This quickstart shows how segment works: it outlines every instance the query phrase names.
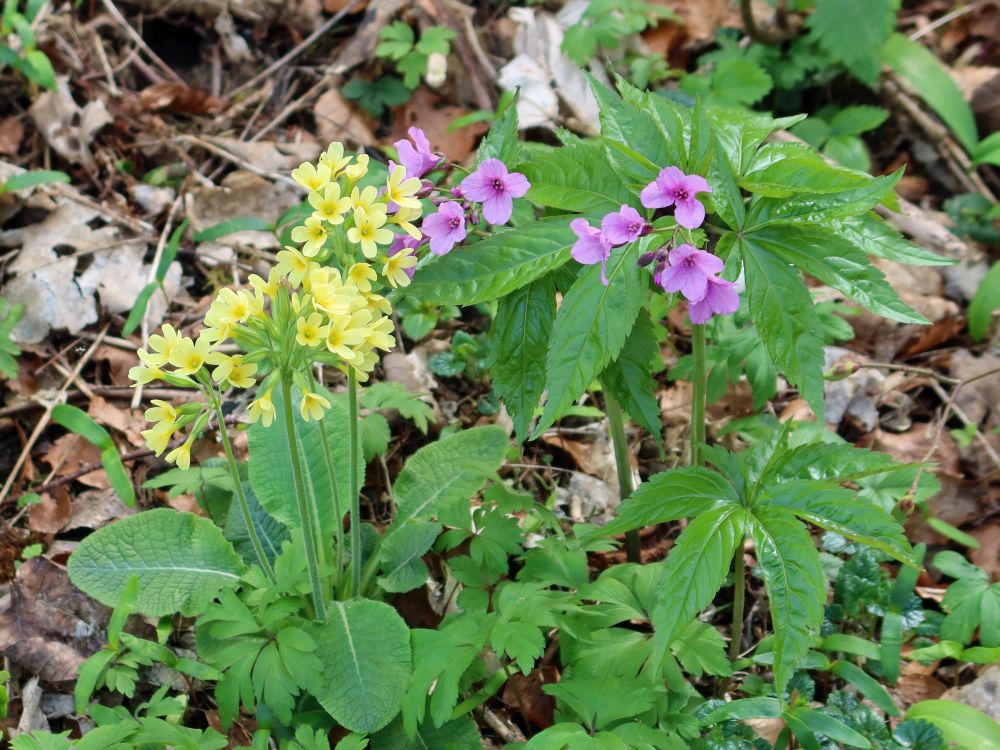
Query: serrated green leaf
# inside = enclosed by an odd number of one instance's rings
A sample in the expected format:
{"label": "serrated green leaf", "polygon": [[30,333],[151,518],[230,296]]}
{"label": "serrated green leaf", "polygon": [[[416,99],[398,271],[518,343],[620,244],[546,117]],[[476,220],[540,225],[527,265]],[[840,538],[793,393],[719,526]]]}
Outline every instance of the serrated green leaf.
{"label": "serrated green leaf", "polygon": [[836,193],[864,186],[872,180],[869,175],[830,164],[812,148],[799,144],[786,143],[765,145],[755,155],[746,174],[740,177],[739,184],[749,192],[768,197],[781,198],[800,193],[814,193],[819,194]]}
{"label": "serrated green leaf", "polygon": [[73,583],[94,598],[111,607],[117,602],[129,578],[135,575],[141,586],[135,610],[150,616],[163,616],[179,612],[189,617],[203,611],[223,587],[234,586],[239,581],[243,565],[235,550],[211,521],[191,514],[165,509],[155,509],[122,519],[95,532],[83,540],[70,557],[68,568]]}
{"label": "serrated green leaf", "polygon": [[394,486],[397,514],[396,519],[386,532],[387,536],[397,532],[409,520],[426,520],[435,516],[441,508],[458,499],[467,499],[480,489],[485,480],[499,469],[503,462],[508,442],[506,432],[500,427],[492,425],[472,428],[451,435],[421,448],[408,459]]}
{"label": "serrated green leaf", "polygon": [[712,94],[723,102],[748,105],[758,102],[771,91],[773,84],[771,77],[763,68],[748,59],[731,57],[724,60],[717,65],[711,76],[711,84]]}
{"label": "serrated green leaf", "polygon": [[307,687],[310,692],[336,721],[352,731],[364,734],[376,731],[388,725],[399,711],[411,675],[410,631],[395,610],[387,604],[370,600],[352,600],[332,603],[327,623],[316,625],[310,630],[317,646],[314,656],[321,664],[322,676]]}
{"label": "serrated green leaf", "polygon": [[848,66],[866,56],[871,56],[886,40],[893,31],[898,0],[816,0],[815,10],[809,17],[807,23],[812,35],[832,58]]}
{"label": "serrated green leaf", "polygon": [[518,137],[518,116],[515,96],[507,105],[503,112],[498,114],[486,136],[481,141],[477,150],[476,159],[476,165],[487,159],[496,158],[507,164],[516,163],[519,148]]}
{"label": "serrated green leaf", "polygon": [[650,365],[660,354],[660,348],[649,315],[641,310],[635,324],[616,360],[609,364],[600,375],[601,385],[611,391],[631,418],[646,429],[658,441],[661,437],[662,427],[659,404],[656,395],[656,382],[650,374]]}
{"label": "serrated green leaf", "polygon": [[415,39],[415,34],[411,26],[400,20],[398,20],[379,30],[379,37],[382,41],[377,46],[375,50],[375,57],[385,57],[395,60],[399,60],[403,57],[412,49]]}
{"label": "serrated green leaf", "polygon": [[601,142],[589,141],[565,146],[554,147],[523,162],[519,168],[532,184],[527,198],[536,204],[579,213],[605,214],[619,210],[622,205],[630,200],[630,193],[611,168]]}
{"label": "serrated green leaf", "polygon": [[554,322],[546,361],[546,386],[548,398],[534,433],[536,437],[553,424],[590,384],[611,360],[618,356],[634,324],[644,300],[642,290],[647,278],[636,265],[636,258],[643,244],[635,243],[613,254],[607,265],[608,286],[601,284],[601,266],[597,264],[588,267],[581,272],[563,299]]}
{"label": "serrated green leaf", "polygon": [[873,215],[849,217],[821,222],[822,226],[827,228],[834,234],[849,241],[855,246],[863,249],[868,254],[906,264],[919,265],[954,265],[957,261],[937,254],[908,242],[895,230],[886,223]]}
{"label": "serrated green leaf", "polygon": [[545,389],[545,356],[556,311],[555,287],[551,276],[545,276],[501,298],[489,333],[488,364],[491,374],[494,391],[504,403],[514,423],[518,438],[522,441],[528,437],[531,419]]}
{"label": "serrated green leaf", "polygon": [[774,674],[776,691],[782,695],[793,672],[809,649],[811,635],[818,633],[823,617],[823,608],[826,597],[825,576],[813,540],[804,526],[790,513],[768,506],[755,506],[750,521],[751,531],[768,594],[774,633]]}
{"label": "serrated green leaf", "polygon": [[814,222],[821,215],[826,223],[835,218],[864,215],[893,194],[893,189],[903,174],[901,169],[891,175],[875,178],[859,186],[838,192],[821,194],[806,193],[786,198],[762,198],[754,200],[747,217],[744,231],[755,231],[771,225],[804,225],[815,226]]}
{"label": "serrated green leaf", "polygon": [[455,32],[451,29],[445,26],[430,26],[422,32],[421,37],[416,46],[419,51],[428,55],[435,53],[446,55],[450,52],[450,42],[455,36]]}
{"label": "serrated green leaf", "polygon": [[471,305],[501,297],[532,282],[564,264],[569,259],[570,249],[577,238],[568,226],[573,217],[557,217],[533,222],[508,231],[499,233],[456,252],[440,257],[421,269],[408,289],[408,293],[420,299],[441,304]]}
{"label": "serrated green leaf", "polygon": [[481,750],[483,741],[475,721],[469,716],[462,716],[437,727],[429,722],[420,725],[412,738],[408,737],[401,720],[397,720],[384,729],[372,736],[370,750],[457,750]]}

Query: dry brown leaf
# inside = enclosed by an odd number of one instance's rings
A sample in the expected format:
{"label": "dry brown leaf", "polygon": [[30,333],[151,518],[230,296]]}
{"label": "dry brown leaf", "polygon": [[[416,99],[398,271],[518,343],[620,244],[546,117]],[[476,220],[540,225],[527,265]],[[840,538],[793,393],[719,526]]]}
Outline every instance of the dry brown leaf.
{"label": "dry brown leaf", "polygon": [[13,583],[9,608],[0,613],[0,652],[27,671],[50,683],[67,683],[75,679],[79,665],[105,643],[103,631],[110,611],[72,586],[65,569],[43,557],[36,557],[22,564]]}
{"label": "dry brown leaf", "polygon": [[[733,26],[742,29],[742,23],[737,6],[730,0],[653,0],[654,4],[669,8],[679,16],[678,24],[682,25],[692,42],[704,42],[714,40],[717,29],[722,26]],[[754,2],[754,10],[760,14],[756,17],[766,20],[773,14],[773,10],[763,3]]]}
{"label": "dry brown leaf", "polygon": [[28,111],[36,126],[50,146],[61,156],[73,164],[81,165],[92,170],[96,165],[89,146],[98,131],[113,120],[101,99],[91,99],[82,109],[77,105],[69,91],[68,77],[58,77],[56,91],[46,91],[37,97]]}
{"label": "dry brown leaf", "polygon": [[296,168],[304,162],[315,161],[321,153],[321,146],[313,139],[297,142],[247,141],[237,138],[206,135],[203,139],[261,170],[268,172],[286,172]]}
{"label": "dry brown leaf", "polygon": [[946,685],[932,675],[917,673],[906,673],[905,669],[892,693],[897,701],[904,709],[923,700],[931,700],[939,698],[946,690]]}
{"label": "dry brown leaf", "polygon": [[993,580],[1000,580],[1000,522],[994,521],[969,531],[980,543],[980,548],[969,550],[969,557],[972,563],[981,567],[989,573]]}
{"label": "dry brown leaf", "polygon": [[125,506],[112,488],[107,490],[90,490],[82,492],[73,499],[71,513],[63,528],[66,531],[83,528],[96,530],[119,518],[134,514],[137,510]]}
{"label": "dry brown leaf", "polygon": [[53,534],[64,528],[71,515],[72,505],[68,491],[64,485],[41,494],[41,500],[30,507],[28,515],[28,527],[33,531],[45,534]]}
{"label": "dry brown leaf", "polygon": [[505,684],[502,694],[502,701],[513,711],[519,711],[527,721],[539,729],[546,729],[554,724],[555,699],[541,690],[545,684],[553,684],[559,681],[559,672],[555,666],[543,666],[533,670],[526,676],[518,672],[514,674]]}
{"label": "dry brown leaf", "polygon": [[342,142],[352,147],[361,148],[374,145],[376,141],[373,130],[376,126],[375,122],[352,104],[335,88],[330,88],[319,97],[314,105],[313,110],[316,126],[316,135],[321,144],[325,145],[335,141]]}
{"label": "dry brown leaf", "polygon": [[19,152],[24,133],[24,128],[23,124],[18,116],[9,116],[0,121],[0,154],[14,156]]}
{"label": "dry brown leaf", "polygon": [[88,414],[101,424],[111,428],[126,436],[130,443],[137,447],[145,445],[145,441],[140,432],[144,425],[143,421],[138,415],[134,415],[130,409],[122,407],[95,394],[91,399],[87,410]]}
{"label": "dry brown leaf", "polygon": [[173,82],[160,82],[147,87],[140,92],[138,98],[139,104],[148,111],[168,110],[172,112],[196,115],[203,115],[213,113],[219,110],[223,102],[206,90]]}
{"label": "dry brown leaf", "polygon": [[[876,429],[872,443],[869,447],[875,450],[888,453],[899,463],[921,463],[934,443],[935,424],[931,423],[918,423],[909,431],[902,433],[894,433]],[[940,471],[957,478],[962,476],[959,465],[958,447],[954,439],[946,431],[941,434],[936,451],[931,461],[937,464]]]}
{"label": "dry brown leaf", "polygon": [[[76,434],[68,433],[55,440],[43,458],[51,466],[58,476],[67,476],[87,466],[101,463],[101,450]],[[88,486],[99,489],[107,489],[110,485],[106,474],[102,467],[80,477],[76,480]]]}

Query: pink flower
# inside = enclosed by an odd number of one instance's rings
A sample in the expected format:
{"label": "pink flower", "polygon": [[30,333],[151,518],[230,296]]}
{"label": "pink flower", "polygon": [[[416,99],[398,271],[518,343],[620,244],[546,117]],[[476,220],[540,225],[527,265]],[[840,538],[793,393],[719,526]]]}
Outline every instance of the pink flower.
{"label": "pink flower", "polygon": [[397,151],[400,160],[407,172],[407,176],[419,178],[436,167],[443,159],[431,151],[430,144],[423,131],[416,127],[410,127],[407,131],[412,143],[404,138],[393,143]]}
{"label": "pink flower", "polygon": [[676,222],[680,225],[690,229],[698,228],[705,219],[705,207],[694,195],[701,192],[713,192],[704,177],[697,175],[685,175],[679,168],[672,166],[661,170],[656,179],[643,189],[640,196],[642,204],[648,208],[661,208],[674,205]]}
{"label": "pink flower", "polygon": [[461,242],[466,238],[465,213],[460,204],[451,200],[441,204],[437,213],[427,216],[421,226],[422,232],[430,238],[430,251],[436,255],[444,255],[451,251],[455,245]]}
{"label": "pink flower", "polygon": [[578,262],[585,265],[601,264],[601,280],[603,285],[607,286],[609,282],[606,276],[606,262],[611,253],[612,247],[610,242],[606,236],[600,229],[591,226],[587,220],[579,218],[571,222],[570,227],[578,238],[571,250],[571,256]]}
{"label": "pink flower", "polygon": [[607,214],[602,220],[601,229],[612,245],[619,246],[633,242],[648,233],[650,228],[641,215],[631,206],[623,205],[619,211]]}
{"label": "pink flower", "polygon": [[679,292],[690,302],[699,302],[707,295],[709,282],[725,267],[722,260],[707,252],[699,250],[688,244],[682,244],[669,252],[669,266],[658,271],[653,280],[667,292]]}
{"label": "pink flower", "polygon": [[706,293],[700,301],[690,303],[688,311],[691,322],[695,324],[702,324],[708,321],[713,314],[728,315],[736,312],[739,306],[739,297],[735,289],[735,283],[716,277],[709,277]]}
{"label": "pink flower", "polygon": [[[410,249],[415,251],[421,241],[407,234],[397,235],[389,247],[386,252],[387,257],[391,257],[404,249]],[[416,271],[416,267],[404,268],[404,272],[412,279]]]}
{"label": "pink flower", "polygon": [[461,188],[464,197],[469,200],[483,203],[483,215],[490,224],[505,224],[510,218],[513,211],[513,198],[519,198],[525,195],[532,186],[522,173],[509,173],[505,164],[498,159],[492,158],[482,162],[476,170],[462,181]]}

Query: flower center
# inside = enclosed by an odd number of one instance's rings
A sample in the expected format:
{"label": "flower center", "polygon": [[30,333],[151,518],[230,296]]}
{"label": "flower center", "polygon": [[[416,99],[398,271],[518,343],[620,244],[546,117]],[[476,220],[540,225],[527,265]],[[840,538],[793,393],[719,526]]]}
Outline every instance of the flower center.
{"label": "flower center", "polygon": [[460,227],[461,221],[459,217],[454,217],[449,221],[449,225],[451,229],[456,230]]}
{"label": "flower center", "polygon": [[639,224],[635,223],[631,223],[628,227],[628,232],[631,234],[638,234],[641,228]]}
{"label": "flower center", "polygon": [[492,178],[491,185],[492,189],[499,192],[503,192],[504,188],[503,181],[499,178]]}
{"label": "flower center", "polygon": [[686,201],[690,199],[690,193],[684,188],[677,188],[674,193],[675,199],[679,201]]}

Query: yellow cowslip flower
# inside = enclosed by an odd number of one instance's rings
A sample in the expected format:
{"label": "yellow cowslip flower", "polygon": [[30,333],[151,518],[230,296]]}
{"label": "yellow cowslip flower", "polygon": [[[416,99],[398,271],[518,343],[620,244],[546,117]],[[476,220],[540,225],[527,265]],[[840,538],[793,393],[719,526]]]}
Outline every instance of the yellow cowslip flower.
{"label": "yellow cowslip flower", "polygon": [[311,292],[313,286],[329,283],[341,284],[342,280],[339,270],[335,268],[322,266],[313,262],[303,280],[303,289],[307,292]]}
{"label": "yellow cowslip flower", "polygon": [[391,315],[392,311],[392,306],[388,299],[381,295],[374,293],[369,293],[364,296],[366,306],[367,305],[374,318],[379,314],[386,315]]}
{"label": "yellow cowslip flower", "polygon": [[175,425],[173,421],[161,421],[152,428],[141,431],[141,435],[145,438],[147,446],[156,456],[160,456],[167,447],[175,431]]}
{"label": "yellow cowslip flower", "polygon": [[417,178],[406,178],[406,168],[400,165],[395,167],[388,177],[385,196],[388,202],[396,203],[399,207],[420,208],[421,204],[419,199],[414,196],[421,189],[421,180]]}
{"label": "yellow cowslip flower", "polygon": [[396,254],[384,258],[382,262],[383,268],[383,274],[393,288],[408,286],[412,282],[406,271],[406,269],[411,268],[417,265],[418,259],[414,257],[412,248],[401,248]]}
{"label": "yellow cowslip flower", "polygon": [[[276,272],[277,267],[270,270],[266,281],[257,274],[250,274],[248,278],[248,282],[254,290],[257,298],[267,297],[272,299],[276,296],[282,276]],[[279,252],[278,256],[280,261],[281,252]],[[286,248],[286,250],[292,250],[292,248]]]}
{"label": "yellow cowslip flower", "polygon": [[240,388],[247,388],[252,386],[256,381],[253,376],[257,371],[258,367],[257,363],[248,363],[244,361],[243,355],[227,355],[217,352],[209,356],[210,363],[216,365],[212,373],[212,378],[217,384],[227,380],[232,386]]}
{"label": "yellow cowslip flower", "polygon": [[318,421],[322,420],[325,411],[330,405],[329,401],[324,397],[318,394],[306,391],[303,395],[300,405],[300,413],[304,421],[314,420]]}
{"label": "yellow cowslip flower", "polygon": [[278,263],[274,266],[273,271],[278,278],[287,278],[290,285],[294,288],[298,288],[313,268],[319,268],[318,264],[308,258],[295,248],[287,247],[283,250],[278,252],[276,256]]}
{"label": "yellow cowslip flower", "polygon": [[134,381],[134,385],[142,384],[144,385],[157,380],[163,379],[163,371],[157,366],[138,365],[130,368],[128,374],[129,379]]}
{"label": "yellow cowslip flower", "polygon": [[342,144],[338,142],[333,142],[319,158],[319,164],[327,166],[331,171],[332,177],[336,178],[341,172],[350,162],[352,157],[344,155],[344,148]]}
{"label": "yellow cowslip flower", "polygon": [[211,306],[217,309],[218,320],[223,323],[231,325],[245,322],[253,313],[254,303],[252,295],[245,290],[234,291],[228,288],[222,288]]}
{"label": "yellow cowslip flower", "polygon": [[367,154],[359,154],[356,158],[356,163],[345,168],[344,173],[351,184],[356,183],[367,174],[368,170],[369,158]]}
{"label": "yellow cowslip flower", "polygon": [[348,241],[361,245],[362,252],[368,258],[374,258],[378,250],[378,244],[387,245],[393,241],[394,235],[390,230],[384,228],[386,217],[385,213],[375,212],[368,213],[359,209],[354,212],[355,227],[348,230],[347,235]]}
{"label": "yellow cowslip flower", "polygon": [[375,211],[386,213],[386,204],[383,202],[377,202],[378,193],[374,186],[368,186],[361,190],[356,187],[351,191],[350,202],[351,208],[355,211],[362,210],[367,213]]}
{"label": "yellow cowslip flower", "polygon": [[146,410],[144,416],[147,422],[166,424],[174,425],[178,417],[178,410],[169,402],[157,399],[151,401],[155,406]]}
{"label": "yellow cowslip flower", "polygon": [[387,352],[396,346],[396,340],[393,334],[394,330],[394,325],[392,319],[388,317],[381,317],[371,323],[368,329],[368,334],[363,344],[362,348],[368,350],[377,348]]}
{"label": "yellow cowslip flower", "polygon": [[296,342],[303,347],[315,347],[321,344],[326,337],[329,329],[328,326],[323,325],[323,316],[318,313],[312,313],[306,318],[299,318],[296,322]]}
{"label": "yellow cowslip flower", "polygon": [[227,317],[225,308],[213,304],[206,313],[204,320],[205,327],[201,332],[199,338],[214,344],[221,344],[233,334],[234,324],[222,319]]}
{"label": "yellow cowslip flower", "polygon": [[200,336],[196,342],[185,336],[175,347],[169,362],[174,366],[176,375],[192,375],[198,372],[204,365],[209,354],[210,342],[204,336]]}
{"label": "yellow cowslip flower", "polygon": [[347,274],[348,279],[356,286],[359,291],[367,294],[372,290],[371,281],[377,280],[377,274],[373,268],[367,263],[360,262],[354,264],[348,269]]}
{"label": "yellow cowslip flower", "polygon": [[148,344],[153,353],[145,360],[148,364],[152,364],[161,366],[167,363],[173,349],[182,337],[180,333],[173,328],[170,324],[164,324],[161,329],[162,335],[154,334],[149,337]]}
{"label": "yellow cowslip flower", "polygon": [[370,350],[359,353],[349,366],[355,370],[356,378],[359,383],[363,383],[367,382],[379,359],[378,355],[373,350]]}
{"label": "yellow cowslip flower", "polygon": [[318,168],[311,163],[305,162],[291,172],[291,177],[300,185],[310,191],[319,191],[332,179],[332,175],[330,167],[324,164],[320,164]]}
{"label": "yellow cowslip flower", "polygon": [[178,468],[185,470],[190,469],[192,440],[190,438],[183,443],[168,454],[164,459],[170,463],[175,463]]}
{"label": "yellow cowslip flower", "polygon": [[251,422],[261,421],[264,427],[269,427],[272,423],[275,417],[275,408],[271,396],[273,388],[269,388],[266,392],[249,404],[248,413]]}
{"label": "yellow cowslip flower", "polygon": [[303,243],[302,253],[307,257],[312,257],[318,254],[327,240],[328,232],[322,220],[315,217],[308,217],[302,226],[297,227],[292,230],[291,237],[294,242]]}
{"label": "yellow cowslip flower", "polygon": [[421,230],[412,223],[412,220],[419,218],[422,212],[421,207],[415,208],[400,206],[398,210],[388,218],[388,223],[397,225],[415,239],[419,240],[423,238]]}
{"label": "yellow cowslip flower", "polygon": [[339,280],[331,277],[330,281],[323,283],[314,283],[312,287],[313,303],[316,308],[326,313],[329,317],[334,318],[348,314],[354,305],[358,293],[355,287],[343,284]]}
{"label": "yellow cowslip flower", "polygon": [[326,340],[327,348],[342,359],[349,362],[354,359],[356,355],[354,348],[362,344],[369,336],[369,325],[371,321],[371,314],[366,310],[360,310],[348,315],[342,315],[332,318]]}
{"label": "yellow cowslip flower", "polygon": [[335,182],[330,182],[320,191],[311,192],[307,200],[314,210],[313,217],[321,219],[335,225],[343,223],[345,213],[351,209],[352,205],[351,199],[347,197],[341,197],[341,190],[339,184]]}

